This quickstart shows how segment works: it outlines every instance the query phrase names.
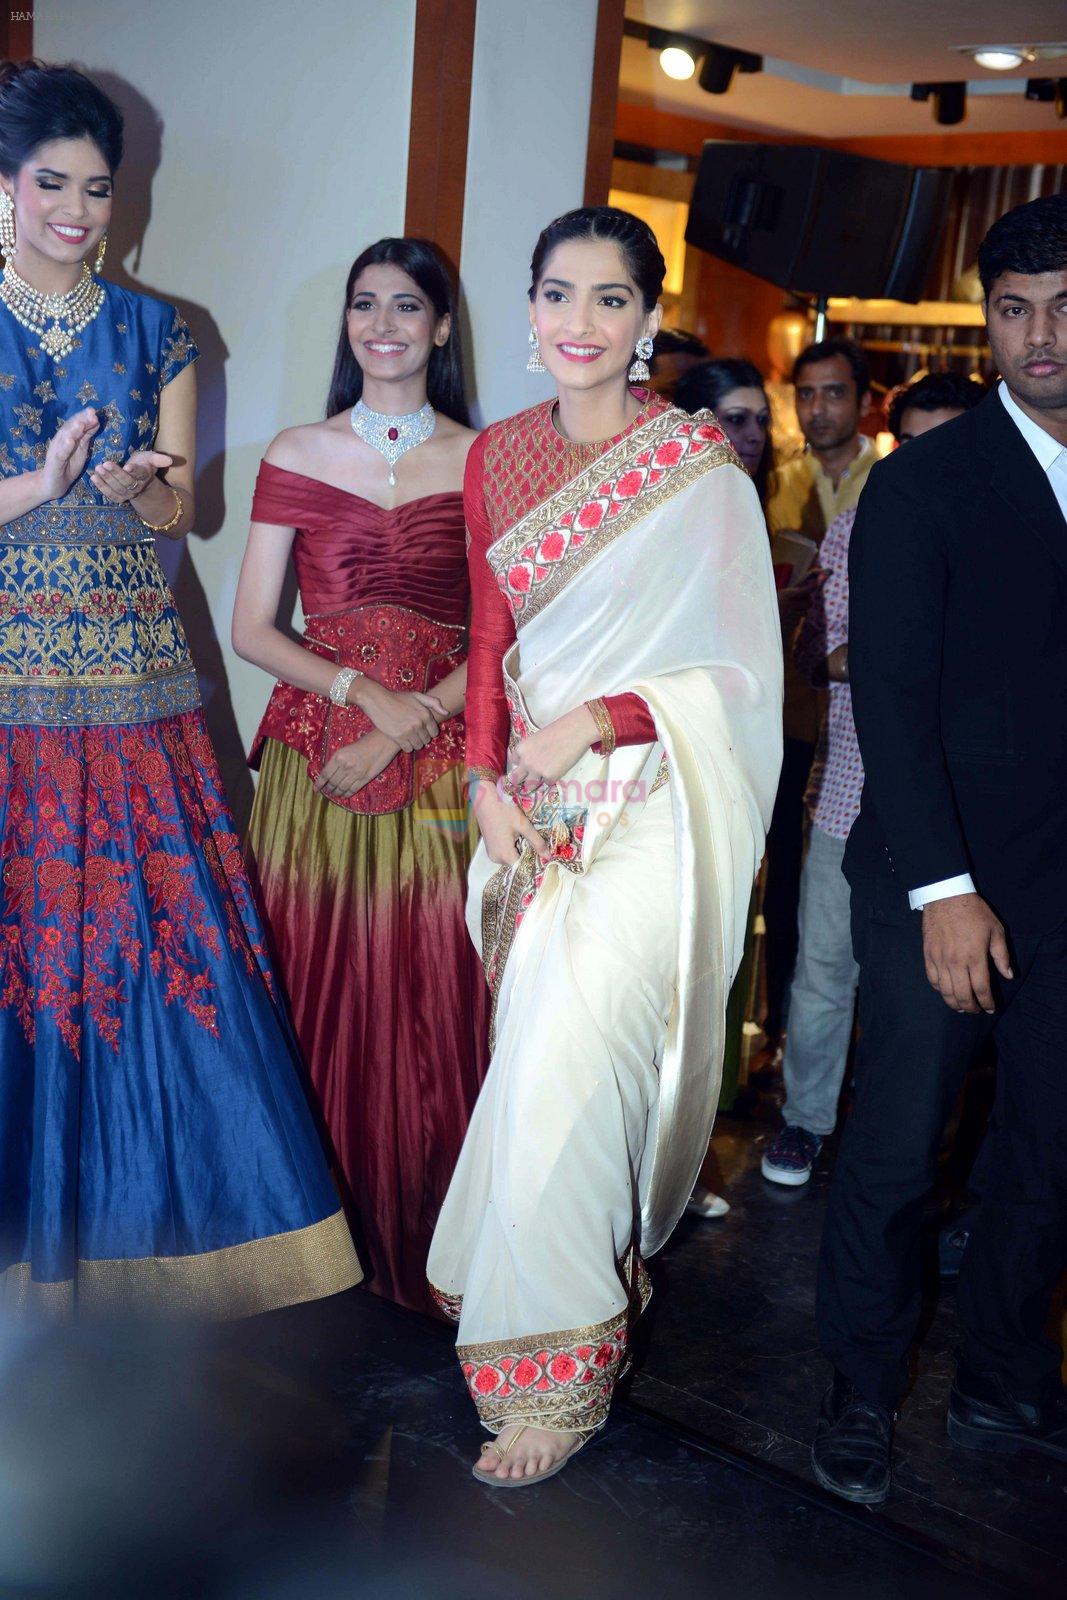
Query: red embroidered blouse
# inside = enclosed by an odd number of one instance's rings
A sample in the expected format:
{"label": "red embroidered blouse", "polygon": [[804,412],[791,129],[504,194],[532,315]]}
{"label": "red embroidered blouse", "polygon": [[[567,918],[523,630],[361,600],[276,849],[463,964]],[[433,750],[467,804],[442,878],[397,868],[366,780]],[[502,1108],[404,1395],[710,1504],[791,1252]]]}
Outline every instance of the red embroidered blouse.
{"label": "red embroidered blouse", "polygon": [[[669,402],[648,391],[638,391],[643,409],[623,433],[595,444],[575,444],[563,438],[553,422],[554,401],[547,401],[489,427],[479,436],[468,455],[464,483],[464,507],[469,543],[468,555],[472,600],[466,697],[467,763],[472,769],[499,774],[505,772],[510,719],[505,701],[501,664],[517,635],[512,611],[488,564],[487,550],[521,517],[649,419],[670,408]],[[651,743],[657,738],[654,722],[644,701],[634,693],[606,697],[602,703],[614,727],[616,745]]]}

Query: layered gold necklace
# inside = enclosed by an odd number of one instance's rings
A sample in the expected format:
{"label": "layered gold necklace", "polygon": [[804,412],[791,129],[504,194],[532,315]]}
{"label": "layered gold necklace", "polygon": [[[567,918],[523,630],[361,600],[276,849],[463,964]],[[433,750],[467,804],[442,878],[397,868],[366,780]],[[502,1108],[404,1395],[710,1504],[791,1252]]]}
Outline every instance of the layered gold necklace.
{"label": "layered gold necklace", "polygon": [[103,286],[94,279],[87,264],[83,264],[78,282],[73,289],[64,294],[42,294],[19,275],[11,265],[6,265],[0,275],[0,299],[19,324],[35,335],[40,346],[53,360],[62,359],[71,353],[81,332],[94,320],[103,305],[105,294]]}

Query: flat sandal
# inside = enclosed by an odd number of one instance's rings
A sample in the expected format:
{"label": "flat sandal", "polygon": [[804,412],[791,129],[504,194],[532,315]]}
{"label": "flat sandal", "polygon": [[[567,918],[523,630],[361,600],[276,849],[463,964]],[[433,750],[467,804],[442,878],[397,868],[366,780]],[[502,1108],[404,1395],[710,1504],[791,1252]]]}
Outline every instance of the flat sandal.
{"label": "flat sandal", "polygon": [[[479,1481],[496,1488],[519,1488],[531,1486],[544,1481],[557,1474],[586,1443],[591,1435],[579,1435],[574,1444],[556,1461],[547,1469],[534,1475],[503,1479],[483,1472],[476,1466],[472,1468],[472,1475]],[[507,1445],[502,1449],[495,1439],[483,1444],[481,1454],[492,1451],[501,1461],[505,1460],[511,1449],[523,1432],[527,1431],[528,1424],[520,1424],[515,1426],[515,1431]]]}

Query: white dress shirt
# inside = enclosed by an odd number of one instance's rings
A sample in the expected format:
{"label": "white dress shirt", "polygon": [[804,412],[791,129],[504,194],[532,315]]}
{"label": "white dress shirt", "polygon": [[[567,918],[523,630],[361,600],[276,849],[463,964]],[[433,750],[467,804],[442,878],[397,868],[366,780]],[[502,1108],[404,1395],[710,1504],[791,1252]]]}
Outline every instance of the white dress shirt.
{"label": "white dress shirt", "polygon": [[[1061,511],[1067,523],[1067,446],[1063,445],[1019,407],[1002,379],[998,387],[999,398],[1026,441],[1048,479]],[[971,874],[963,874],[909,891],[909,903],[912,909],[920,909],[931,901],[976,891]]]}

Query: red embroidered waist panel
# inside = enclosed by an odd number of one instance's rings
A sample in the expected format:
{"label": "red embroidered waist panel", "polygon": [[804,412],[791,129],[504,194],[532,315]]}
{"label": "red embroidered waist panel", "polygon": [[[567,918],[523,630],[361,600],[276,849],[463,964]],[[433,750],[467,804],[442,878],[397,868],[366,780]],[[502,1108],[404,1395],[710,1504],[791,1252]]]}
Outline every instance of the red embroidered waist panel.
{"label": "red embroidered waist panel", "polygon": [[[395,692],[427,692],[446,677],[465,659],[465,628],[435,621],[405,607],[380,603],[343,612],[308,616],[303,641],[309,650],[341,666],[349,666]],[[308,761],[309,777],[314,778],[337,750],[356,741],[374,726],[358,706],[335,707],[327,698],[279,681],[273,690],[249,756],[249,765],[258,767],[264,739],[273,738],[299,751]],[[465,731],[462,715],[448,719],[435,739],[416,753],[399,752],[382,773],[344,803],[347,809],[363,814],[383,814],[405,808],[451,766],[464,759]]]}

